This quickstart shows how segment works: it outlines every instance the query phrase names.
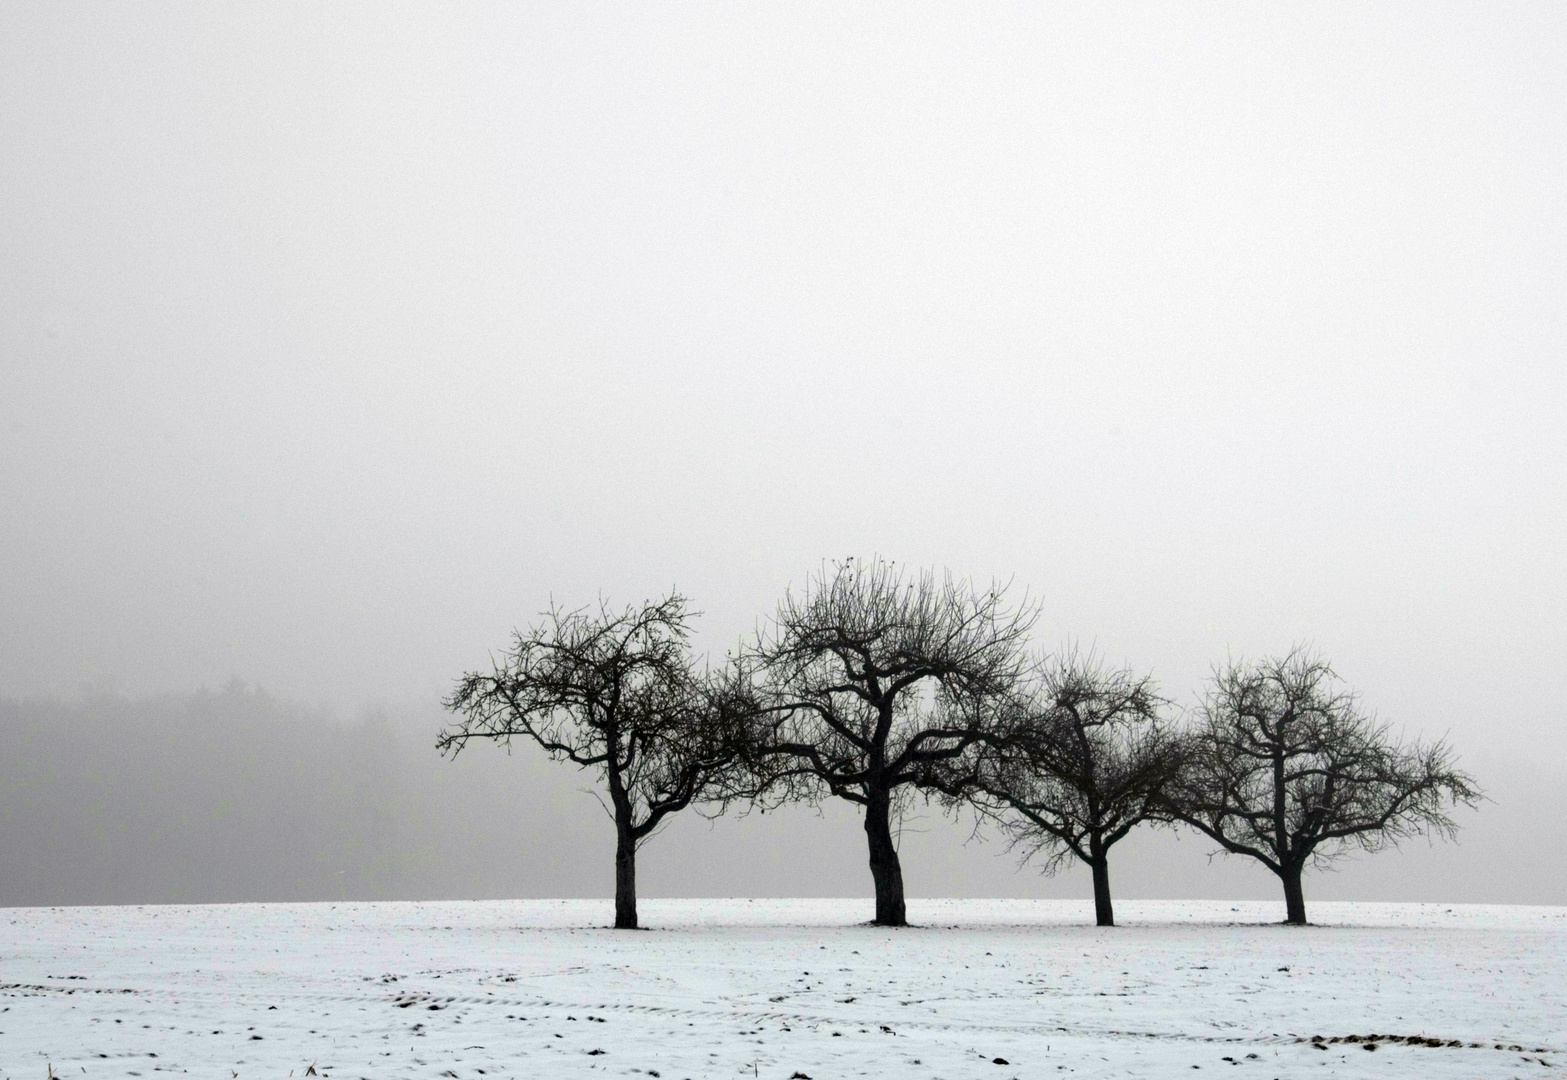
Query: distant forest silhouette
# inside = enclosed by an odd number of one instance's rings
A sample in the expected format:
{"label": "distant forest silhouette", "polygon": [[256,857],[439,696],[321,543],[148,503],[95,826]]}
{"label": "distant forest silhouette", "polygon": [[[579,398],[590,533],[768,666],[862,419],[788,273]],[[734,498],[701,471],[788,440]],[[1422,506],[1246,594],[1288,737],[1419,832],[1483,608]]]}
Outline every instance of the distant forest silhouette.
{"label": "distant forest silhouette", "polygon": [[234,681],[217,691],[135,698],[88,692],[76,701],[0,701],[0,904],[274,901],[420,896],[461,897],[498,888],[509,849],[534,842],[524,822],[487,831],[472,829],[471,822],[504,820],[534,774],[500,755],[455,769],[432,751],[432,719],[373,713],[345,722]]}

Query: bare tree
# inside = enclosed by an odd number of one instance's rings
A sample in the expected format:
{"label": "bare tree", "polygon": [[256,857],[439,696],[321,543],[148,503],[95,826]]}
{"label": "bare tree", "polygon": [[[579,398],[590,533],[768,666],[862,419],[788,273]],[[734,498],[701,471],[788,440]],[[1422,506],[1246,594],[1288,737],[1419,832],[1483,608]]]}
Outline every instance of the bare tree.
{"label": "bare tree", "polygon": [[667,816],[688,807],[725,765],[728,740],[716,729],[726,711],[714,707],[714,681],[697,674],[690,655],[687,598],[673,595],[616,613],[601,602],[597,611],[552,608],[528,634],[516,634],[512,649],[486,673],[466,673],[444,705],[462,719],[441,733],[436,747],[455,756],[473,739],[491,739],[509,747],[514,736],[530,738],[554,758],[600,772],[616,830],[616,928],[636,929],[635,852]]}
{"label": "bare tree", "polygon": [[876,924],[906,926],[904,886],[892,825],[913,790],[931,788],[931,766],[973,755],[978,743],[1023,669],[1022,648],[1033,616],[1029,607],[1007,608],[1000,587],[983,592],[928,571],[908,575],[892,562],[848,560],[823,569],[799,596],[788,592],[745,662],[755,666],[757,700],[744,753],[749,774],[747,794],[765,803],[836,796],[862,807],[876,898]]}
{"label": "bare tree", "polygon": [[1028,858],[1045,855],[1044,871],[1053,872],[1074,858],[1091,868],[1097,925],[1114,926],[1108,867],[1109,850],[1137,825],[1148,820],[1168,820],[1160,797],[1180,766],[1180,742],[1159,713],[1163,705],[1151,677],[1106,668],[1069,648],[1062,656],[1045,659],[1013,707],[999,737],[990,740],[966,786],[961,779],[944,785],[951,800],[965,800],[1004,828]]}
{"label": "bare tree", "polygon": [[1482,798],[1471,777],[1457,769],[1445,741],[1427,746],[1394,742],[1387,725],[1377,722],[1342,685],[1326,662],[1297,647],[1286,656],[1253,663],[1233,662],[1215,674],[1189,745],[1189,765],[1169,801],[1173,813],[1217,842],[1225,851],[1256,858],[1283,881],[1288,924],[1306,924],[1301,875],[1307,864],[1322,866],[1355,848],[1375,852],[1408,836],[1432,832],[1451,837],[1456,827],[1446,810],[1458,804],[1473,806]]}

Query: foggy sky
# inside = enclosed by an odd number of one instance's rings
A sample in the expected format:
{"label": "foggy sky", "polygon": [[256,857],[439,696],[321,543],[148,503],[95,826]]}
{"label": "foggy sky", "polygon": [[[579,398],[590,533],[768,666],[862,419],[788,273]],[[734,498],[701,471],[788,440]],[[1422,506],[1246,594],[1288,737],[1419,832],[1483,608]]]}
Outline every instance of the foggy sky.
{"label": "foggy sky", "polygon": [[1567,749],[1567,372],[1567,12],[1553,4],[1133,7],[357,6],[10,5],[0,25],[0,697],[70,700],[82,684],[132,695],[183,694],[237,677],[334,712],[427,709],[550,601],[630,603],[677,585],[702,609],[701,646],[719,655],[825,558],[867,553],[1015,583],[1042,603],[1041,646],[1077,637],[1189,703],[1214,662],[1313,642],[1384,720],[1496,763],[1559,771]]}

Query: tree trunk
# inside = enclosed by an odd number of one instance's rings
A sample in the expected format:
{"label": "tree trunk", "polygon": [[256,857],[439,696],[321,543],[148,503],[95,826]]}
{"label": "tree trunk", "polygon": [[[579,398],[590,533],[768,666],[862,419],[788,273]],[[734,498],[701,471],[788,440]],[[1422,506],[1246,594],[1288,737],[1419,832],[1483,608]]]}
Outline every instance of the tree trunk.
{"label": "tree trunk", "polygon": [[1091,865],[1097,926],[1110,927],[1115,926],[1109,880],[1107,850],[1097,837],[1090,837]]}
{"label": "tree trunk", "polygon": [[615,868],[616,872],[615,929],[638,929],[638,920],[636,902],[635,860],[636,843],[630,823],[617,821],[617,839]]}
{"label": "tree trunk", "polygon": [[1293,925],[1307,925],[1302,884],[1302,868],[1286,866],[1280,875],[1283,881],[1287,912],[1286,923]]}
{"label": "tree trunk", "polygon": [[871,791],[866,809],[865,824],[869,848],[869,862],[875,888],[876,902],[875,924],[886,926],[907,926],[906,911],[901,865],[892,838],[890,824],[890,793]]}

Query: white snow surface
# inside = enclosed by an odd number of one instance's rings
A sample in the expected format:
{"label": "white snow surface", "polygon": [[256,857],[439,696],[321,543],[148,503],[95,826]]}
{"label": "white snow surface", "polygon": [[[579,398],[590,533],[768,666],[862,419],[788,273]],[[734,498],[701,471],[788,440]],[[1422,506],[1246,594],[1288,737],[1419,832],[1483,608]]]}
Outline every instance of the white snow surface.
{"label": "white snow surface", "polygon": [[[1165,1077],[1217,1070],[1259,1077],[1547,1077],[1567,1066],[1567,907],[1309,903],[1310,928],[1277,926],[1279,903],[1118,901],[1118,928],[1096,929],[1088,903],[1028,900],[910,900],[911,929],[869,927],[869,900],[642,900],[642,932],[611,931],[608,901],[368,903],[6,909],[0,920],[0,1077],[152,1077],[173,1072],[222,1078],[340,1077],[478,1077],[839,1078]],[[1462,1042],[1438,1047],[1389,1040],[1389,1035]],[[1379,1035],[1372,1052],[1361,1042],[1310,1040]]]}

